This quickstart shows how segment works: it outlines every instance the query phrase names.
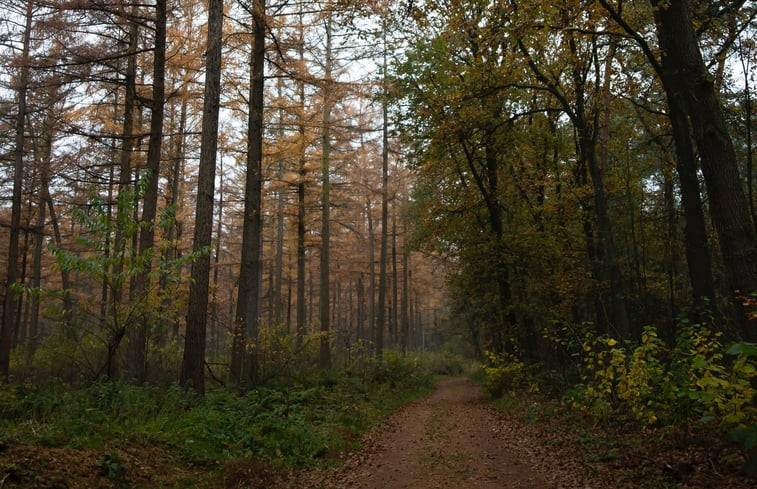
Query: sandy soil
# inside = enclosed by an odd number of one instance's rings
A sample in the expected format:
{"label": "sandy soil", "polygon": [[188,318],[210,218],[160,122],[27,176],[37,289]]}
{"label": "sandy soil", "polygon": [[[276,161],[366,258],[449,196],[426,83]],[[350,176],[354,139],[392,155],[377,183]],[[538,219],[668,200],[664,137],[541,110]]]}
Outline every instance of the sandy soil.
{"label": "sandy soil", "polygon": [[359,453],[350,455],[342,465],[328,469],[321,469],[301,474],[289,482],[290,488],[367,489],[394,489],[457,488],[478,489],[491,488],[506,489],[513,488],[532,489],[550,487],[544,478],[533,470],[500,434],[501,420],[486,406],[481,390],[468,379],[452,379],[441,382],[431,395],[402,409],[366,438],[366,447]]}

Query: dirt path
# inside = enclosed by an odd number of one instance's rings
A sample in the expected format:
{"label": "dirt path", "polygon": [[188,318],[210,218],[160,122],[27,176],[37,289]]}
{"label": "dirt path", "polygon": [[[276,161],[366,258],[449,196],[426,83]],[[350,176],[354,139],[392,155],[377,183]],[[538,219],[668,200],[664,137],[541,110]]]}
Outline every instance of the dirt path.
{"label": "dirt path", "polygon": [[344,464],[338,467],[304,474],[293,481],[291,487],[332,489],[351,488],[359,489],[450,488],[481,489],[488,488],[544,488],[550,485],[538,474],[534,473],[520,455],[510,448],[506,439],[497,433],[496,427],[499,423],[494,414],[485,405],[481,391],[469,379],[452,379],[441,382],[430,396],[399,411],[369,437],[365,449],[357,454],[352,454]]}

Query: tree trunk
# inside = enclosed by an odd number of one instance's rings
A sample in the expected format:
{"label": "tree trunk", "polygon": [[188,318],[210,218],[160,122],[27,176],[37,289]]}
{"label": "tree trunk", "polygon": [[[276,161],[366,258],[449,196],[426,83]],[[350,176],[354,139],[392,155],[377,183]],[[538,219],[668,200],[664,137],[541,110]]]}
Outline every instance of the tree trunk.
{"label": "tree trunk", "polygon": [[[695,305],[704,306],[703,298],[709,300],[711,308],[716,306],[710,251],[707,242],[707,233],[696,165],[696,158],[692,144],[690,126],[679,94],[672,90],[668,92],[668,112],[671,124],[676,151],[676,169],[679,179],[681,190],[681,197],[685,218],[684,239],[688,268]],[[667,79],[671,75],[666,72],[662,75]],[[665,86],[670,82],[664,81]]]}
{"label": "tree trunk", "polygon": [[330,138],[331,122],[332,72],[332,15],[329,11],[326,22],[326,53],[323,92],[323,120],[322,149],[322,203],[321,235],[322,241],[320,267],[320,345],[319,366],[324,369],[331,366],[330,351],[329,283],[330,279],[330,183],[330,162],[331,142]]}
{"label": "tree trunk", "polygon": [[[668,54],[663,60],[663,69],[671,75],[671,84],[665,88],[682,94],[699,153],[704,177],[708,193],[713,223],[717,232],[722,253],[729,287],[737,295],[747,295],[757,290],[757,243],[748,205],[739,176],[735,152],[715,86],[702,58],[692,20],[689,0],[673,0],[662,3],[657,0],[652,0],[655,10],[657,35],[661,49]],[[740,332],[743,339],[757,341],[757,325],[754,320],[748,321],[744,314],[740,319]]]}
{"label": "tree trunk", "polygon": [[[134,134],[136,102],[137,98],[136,89],[137,51],[139,36],[139,25],[136,20],[138,12],[138,7],[135,3],[131,8],[131,18],[128,24],[128,44],[126,62],[126,70],[124,76],[125,93],[124,102],[124,118],[121,136],[122,140],[119,161],[118,205],[116,215],[116,228],[114,240],[113,252],[117,258],[112,270],[113,280],[111,284],[111,300],[110,311],[112,324],[108,334],[108,355],[105,368],[108,379],[116,375],[115,355],[118,347],[126,332],[126,326],[119,317],[119,306],[124,300],[125,279],[123,272],[127,244],[124,230],[128,227],[130,218],[127,214],[129,207],[126,203],[121,201],[128,191],[132,181],[132,173],[131,162],[136,142]],[[53,214],[52,201],[50,201],[51,217]]]}
{"label": "tree trunk", "polygon": [[210,343],[214,348],[213,353],[218,353],[217,347],[219,334],[218,307],[218,293],[220,253],[223,229],[224,195],[224,174],[223,155],[220,156],[219,163],[219,190],[218,215],[216,225],[216,243],[214,251],[213,264],[212,296],[211,300],[210,325]]}
{"label": "tree trunk", "polygon": [[[39,293],[41,284],[42,258],[44,235],[44,231],[46,219],[46,204],[43,193],[41,191],[38,199],[37,216],[37,223],[35,229],[35,245],[34,249],[31,286],[32,290],[30,320],[28,335],[29,358],[32,357],[37,346],[38,342],[40,307],[40,295]],[[43,173],[47,170],[43,167]]]}
{"label": "tree trunk", "polygon": [[392,289],[392,312],[390,320],[390,332],[392,344],[396,347],[398,343],[398,309],[399,311],[398,302],[398,283],[397,253],[396,204],[396,200],[393,206],[392,233]]}
{"label": "tree trunk", "polygon": [[18,109],[15,125],[14,171],[11,220],[8,257],[5,286],[2,322],[0,326],[0,376],[7,382],[9,377],[10,354],[13,337],[15,304],[17,295],[13,288],[17,286],[21,206],[24,172],[24,156],[27,91],[29,82],[29,56],[34,2],[27,0],[26,14],[21,63],[20,77],[17,81]]}
{"label": "tree trunk", "polygon": [[[296,348],[299,352],[303,347],[304,338],[307,332],[305,277],[305,256],[306,250],[305,246],[306,228],[305,224],[306,206],[306,181],[307,171],[305,150],[306,146],[304,112],[298,122],[298,129],[300,149],[299,162],[299,176],[297,188],[297,246],[296,259],[297,263],[296,278]],[[304,66],[304,32],[303,15],[300,10],[299,47],[299,63]],[[298,82],[298,98],[299,106],[305,109],[305,90],[304,77],[301,76]]]}
{"label": "tree trunk", "polygon": [[747,198],[753,223],[757,223],[757,216],[755,206],[753,149],[752,136],[752,104],[750,80],[750,70],[749,61],[746,61],[744,53],[740,51],[740,60],[744,74],[743,82],[744,84],[744,105],[745,121],[744,121],[746,137],[746,168],[747,174],[746,178],[747,182]]}
{"label": "tree trunk", "polygon": [[372,213],[372,204],[369,197],[366,204],[368,227],[369,268],[368,303],[368,323],[369,329],[368,334],[371,341],[371,349],[375,348],[374,342],[376,338],[376,309],[375,286],[375,240]]}
{"label": "tree trunk", "polygon": [[185,386],[191,385],[198,393],[204,394],[205,346],[207,319],[210,257],[207,250],[211,243],[214,189],[220,97],[223,8],[223,0],[209,0],[208,11],[208,22],[206,71],[200,155],[193,252],[205,252],[192,264],[190,292],[185,344],[181,370],[180,383]]}
{"label": "tree trunk", "polygon": [[[49,178],[42,182],[42,190],[43,197],[47,204],[50,216],[50,220],[53,228],[53,235],[56,248],[63,249],[62,235],[56,211],[49,189]],[[63,290],[63,316],[65,324],[70,324],[72,320],[74,304],[68,292],[72,288],[69,272],[64,267],[60,267],[61,281],[61,286]]]}
{"label": "tree trunk", "polygon": [[[153,63],[153,85],[151,107],[151,119],[147,158],[147,184],[145,192],[142,212],[138,252],[141,257],[147,256],[154,248],[158,194],[158,189],[163,132],[165,87],[167,0],[157,0],[155,7],[155,39]],[[146,362],[147,336],[150,325],[155,321],[152,307],[148,304],[151,295],[150,274],[152,266],[151,261],[147,261],[136,278],[136,294],[132,294],[132,299],[138,301],[139,320],[130,336],[131,370],[132,375],[140,385],[146,380],[147,370]]]}
{"label": "tree trunk", "polygon": [[[33,257],[32,281],[31,286],[33,290],[29,331],[29,356],[31,360],[38,343],[40,307],[40,296],[43,244],[45,233],[47,202],[49,195],[49,181],[50,161],[52,154],[53,123],[48,116],[44,129],[46,133],[42,135],[42,152],[40,160],[40,190],[38,196],[37,223],[35,231],[35,245]],[[66,278],[63,282],[64,287],[69,285],[66,271]],[[70,305],[64,309],[70,310]]]}
{"label": "tree trunk", "polygon": [[[305,263],[305,236],[306,232],[305,223],[305,184],[304,179],[306,175],[305,159],[303,154],[300,160],[299,176],[300,180],[297,187],[298,206],[297,207],[297,255],[296,259],[297,263],[296,278],[296,347],[299,351],[303,346],[304,337],[307,333],[306,324],[306,318]],[[304,127],[301,126],[302,137],[304,138]]]}
{"label": "tree trunk", "polygon": [[[402,279],[401,310],[400,319],[401,317],[401,348],[403,353],[407,352],[409,344],[409,324],[410,320],[409,313],[409,251],[405,242],[402,251]],[[407,225],[403,221],[403,236],[406,240],[407,234]]]}
{"label": "tree trunk", "polygon": [[[273,298],[273,309],[272,316],[274,325],[282,325],[283,321],[282,312],[283,302],[282,298],[283,282],[283,268],[285,220],[285,204],[286,194],[284,190],[280,187],[276,195],[276,227],[275,250]],[[284,181],[284,160],[282,156],[278,161],[277,170],[277,178],[280,185]],[[284,118],[285,114],[282,106],[279,110],[279,137],[283,140],[285,135],[284,126]],[[279,97],[283,97],[283,82],[280,77],[277,87]]]}
{"label": "tree trunk", "polygon": [[388,156],[388,106],[386,98],[386,76],[387,59],[386,26],[383,26],[383,60],[384,80],[382,108],[382,171],[381,190],[382,194],[381,219],[382,226],[380,240],[378,308],[375,342],[375,355],[378,361],[381,361],[384,345],[384,332],[386,320],[387,265],[388,245]]}
{"label": "tree trunk", "polygon": [[[261,201],[263,127],[264,56],[265,48],[265,0],[253,0],[252,5],[253,27],[253,45],[251,55],[250,86],[248,115],[247,168],[245,192],[244,221],[236,323],[243,326],[243,334],[235,336],[235,341],[243,340],[249,348],[244,365],[242,377],[249,387],[255,387],[258,382],[258,344],[260,312],[261,238],[262,224]],[[236,352],[247,349],[237,347]]]}
{"label": "tree trunk", "polygon": [[[182,101],[179,119],[179,126],[174,136],[173,148],[172,152],[173,164],[171,175],[171,182],[170,205],[174,210],[173,218],[166,234],[167,245],[164,254],[164,260],[167,262],[180,257],[180,252],[178,248],[178,242],[181,237],[181,224],[178,220],[177,214],[180,204],[180,184],[183,178],[183,163],[185,155],[185,137],[187,118],[188,101],[185,96]],[[178,342],[179,330],[179,320],[177,316],[173,323],[173,336]],[[164,290],[168,284],[168,275],[163,273],[161,286]],[[170,307],[171,297],[165,297],[166,306]]]}
{"label": "tree trunk", "polygon": [[[26,274],[28,262],[29,248],[29,231],[31,224],[30,220],[33,208],[31,200],[28,203],[26,224],[24,226],[24,238],[21,256],[20,276],[18,278],[18,284],[27,284]],[[23,290],[19,295],[16,301],[16,312],[14,315],[14,324],[11,344],[14,349],[19,343],[19,336],[22,335],[22,330],[25,326],[25,324],[22,325],[24,306],[29,303],[25,298],[28,294]]]}
{"label": "tree trunk", "polygon": [[360,342],[364,340],[365,335],[364,328],[365,306],[364,275],[362,271],[358,275],[356,287],[356,299],[357,303],[356,308],[357,308],[356,315],[356,340]]}

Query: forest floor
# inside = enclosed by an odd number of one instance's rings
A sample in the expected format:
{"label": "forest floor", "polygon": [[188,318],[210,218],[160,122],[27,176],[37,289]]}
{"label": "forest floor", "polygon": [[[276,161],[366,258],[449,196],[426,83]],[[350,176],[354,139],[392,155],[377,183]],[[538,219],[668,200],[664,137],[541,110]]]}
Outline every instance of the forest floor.
{"label": "forest floor", "polygon": [[588,421],[585,415],[531,399],[525,392],[493,405],[473,381],[463,378],[445,378],[428,396],[401,407],[365,434],[359,447],[350,452],[331,451],[319,466],[302,469],[273,468],[260,461],[244,457],[206,465],[189,462],[165,444],[130,444],[113,451],[47,447],[37,444],[0,444],[0,488],[49,489],[100,488],[104,489],[171,488],[238,489],[426,489],[430,488],[503,489],[695,489],[744,489],[756,487],[754,481],[738,474],[738,461],[724,462],[733,451],[714,442],[690,442],[680,449],[664,437],[621,423],[599,425]]}
{"label": "forest floor", "polygon": [[344,463],[330,468],[320,468],[303,472],[293,477],[286,487],[301,489],[319,488],[340,489],[467,488],[513,488],[534,489],[548,487],[542,475],[531,467],[527,458],[504,436],[497,431],[501,420],[485,402],[480,389],[468,379],[450,379],[442,381],[431,395],[399,410],[378,428],[367,435],[364,448],[359,452],[348,455]]}
{"label": "forest floor", "polygon": [[636,435],[625,440],[612,433],[607,437],[582,425],[566,426],[562,415],[551,419],[549,413],[518,412],[509,414],[491,406],[477,385],[465,378],[442,380],[432,394],[399,410],[386,421],[365,436],[363,449],[344,455],[341,463],[330,467],[320,467],[291,474],[287,481],[277,486],[283,489],[403,489],[453,488],[480,489],[488,488],[507,489],[553,488],[558,489],[645,488],[650,489],[721,488],[738,489],[755,488],[755,482],[731,470],[721,474],[706,451],[660,451],[656,442],[643,443]]}

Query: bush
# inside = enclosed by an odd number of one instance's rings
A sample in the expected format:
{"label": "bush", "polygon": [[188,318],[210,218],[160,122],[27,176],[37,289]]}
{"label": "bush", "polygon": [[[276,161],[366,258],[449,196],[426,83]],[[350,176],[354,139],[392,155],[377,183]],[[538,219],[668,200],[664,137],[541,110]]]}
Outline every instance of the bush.
{"label": "bush", "polygon": [[584,345],[584,370],[582,381],[568,396],[574,406],[601,418],[635,419],[646,426],[665,425],[679,427],[687,432],[691,424],[717,423],[724,435],[735,442],[748,462],[757,466],[755,459],[755,447],[757,443],[757,391],[754,386],[757,379],[757,345],[743,342],[732,344],[727,350],[720,341],[721,335],[701,325],[686,325],[678,334],[675,346],[669,347],[660,340],[654,327],[645,327],[639,345],[620,345],[618,341],[607,337],[596,338],[588,335]]}
{"label": "bush", "polygon": [[504,393],[526,387],[530,390],[538,390],[538,386],[533,378],[533,372],[539,366],[535,365],[529,366],[512,355],[504,353],[497,354],[487,351],[485,353],[488,360],[488,364],[483,366],[484,376],[484,389],[494,398],[500,398]]}

